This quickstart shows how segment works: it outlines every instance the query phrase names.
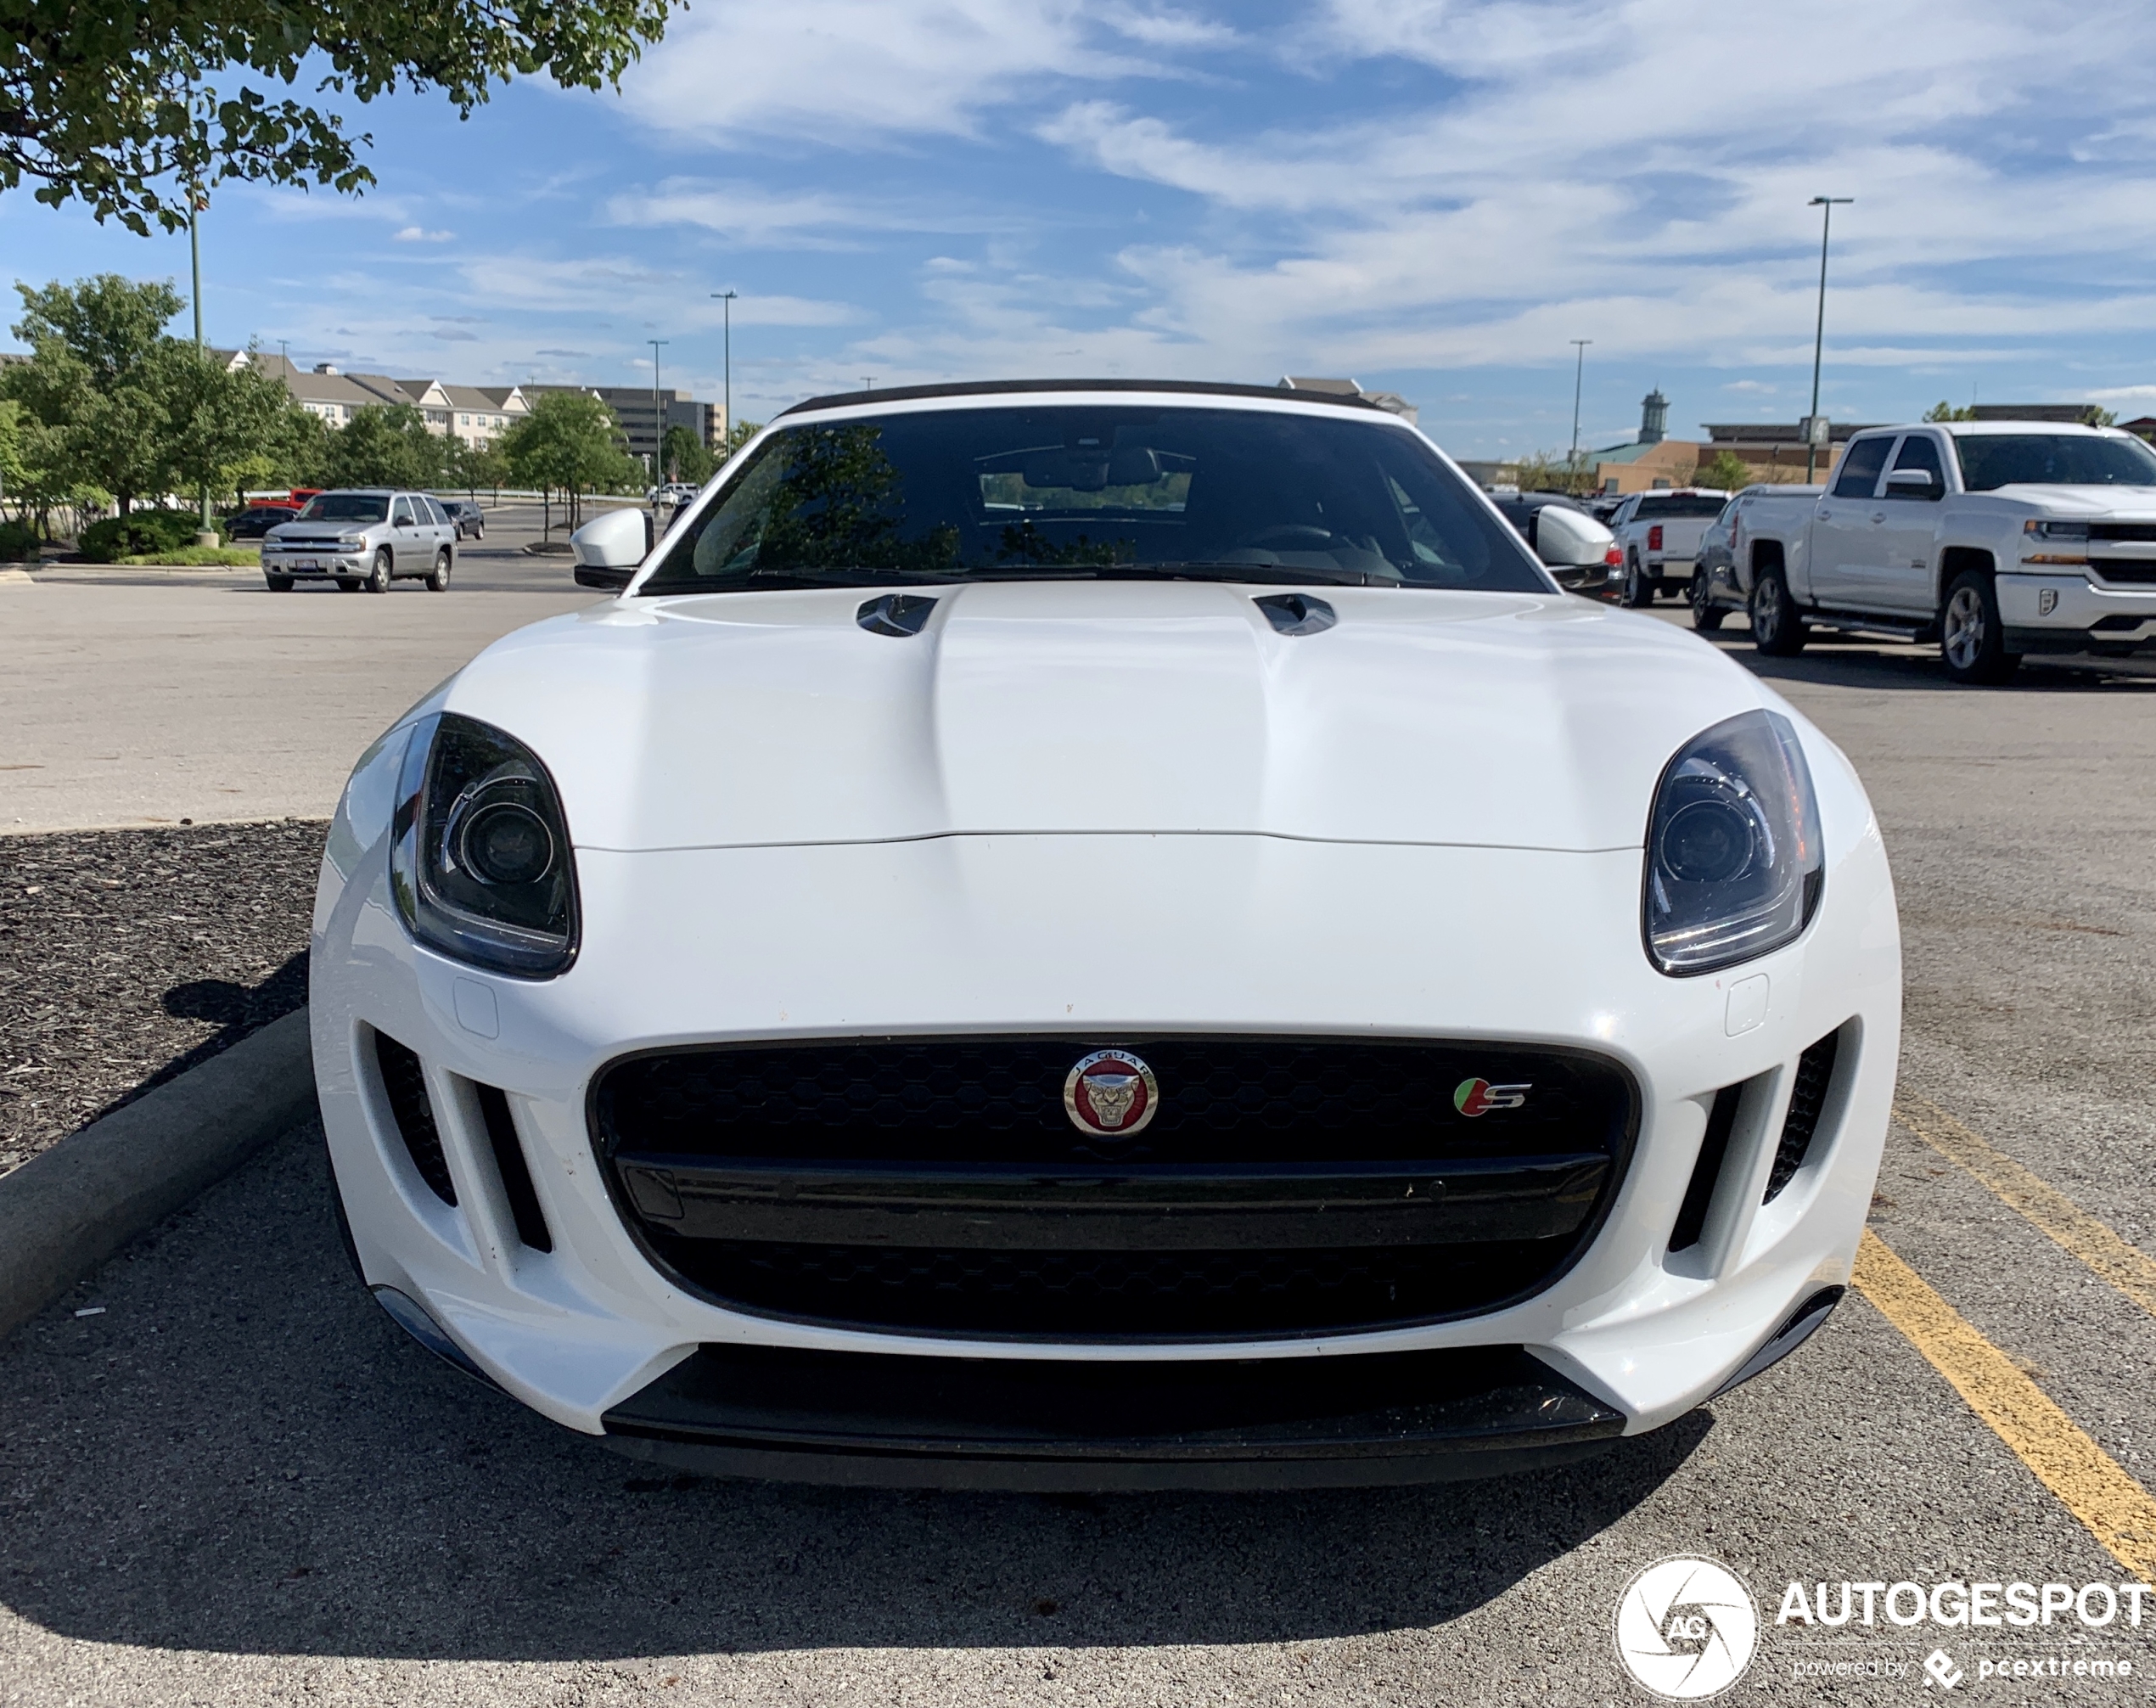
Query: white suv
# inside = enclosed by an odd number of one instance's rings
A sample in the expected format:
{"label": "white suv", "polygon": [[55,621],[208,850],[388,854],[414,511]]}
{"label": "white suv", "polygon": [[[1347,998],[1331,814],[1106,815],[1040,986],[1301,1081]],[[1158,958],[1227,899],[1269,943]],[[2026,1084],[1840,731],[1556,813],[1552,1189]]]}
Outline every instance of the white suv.
{"label": "white suv", "polygon": [[348,489],[324,492],[312,498],[296,519],[272,529],[264,540],[261,558],[267,584],[272,592],[289,592],[296,579],[332,579],[345,591],[388,592],[392,579],[421,579],[430,592],[446,591],[454,566],[458,530],[453,520],[427,494],[388,489]]}

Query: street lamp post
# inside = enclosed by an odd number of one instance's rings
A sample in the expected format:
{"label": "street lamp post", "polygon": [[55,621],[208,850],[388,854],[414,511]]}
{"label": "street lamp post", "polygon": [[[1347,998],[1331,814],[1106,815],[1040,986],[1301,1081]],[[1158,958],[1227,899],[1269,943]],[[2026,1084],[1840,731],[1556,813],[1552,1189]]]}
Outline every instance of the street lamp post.
{"label": "street lamp post", "polygon": [[[198,216],[207,202],[196,183],[188,186],[193,312],[194,340],[198,362],[206,360],[202,300]],[[196,546],[214,548],[218,542],[211,523],[211,494],[206,484],[200,491],[199,525]]]}
{"label": "street lamp post", "polygon": [[723,425],[721,451],[730,448],[734,426],[731,408],[730,312],[732,301],[737,299],[738,293],[732,289],[726,292],[711,294],[715,300],[722,301],[724,319],[724,358],[722,401]]}
{"label": "street lamp post", "polygon": [[1822,209],[1822,253],[1815,339],[1815,359],[1811,390],[1811,413],[1807,419],[1807,485],[1816,478],[1817,447],[1815,435],[1818,408],[1823,337],[1823,315],[1832,205],[1852,204],[1854,199],[1846,197],[1814,196],[1807,205],[1819,206]]}
{"label": "street lamp post", "polygon": [[1568,458],[1568,479],[1575,479],[1578,462],[1579,433],[1585,348],[1592,343],[1592,340],[1575,339],[1569,340],[1575,347],[1575,393],[1572,429],[1571,445]]}
{"label": "street lamp post", "polygon": [[671,340],[655,338],[646,340],[654,350],[652,398],[654,413],[654,448],[653,455],[653,480],[655,487],[664,480],[664,443],[665,424],[661,410],[660,390],[660,349]]}

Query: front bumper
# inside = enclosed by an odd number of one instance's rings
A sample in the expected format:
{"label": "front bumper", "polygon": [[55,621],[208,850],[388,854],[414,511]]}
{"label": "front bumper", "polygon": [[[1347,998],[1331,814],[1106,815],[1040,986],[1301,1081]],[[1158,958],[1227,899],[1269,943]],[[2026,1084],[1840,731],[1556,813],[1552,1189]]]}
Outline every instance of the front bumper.
{"label": "front bumper", "polygon": [[2081,573],[2002,573],[1996,578],[1996,593],[2008,650],[2018,653],[2125,652],[2156,647],[2156,585],[2099,585]]}
{"label": "front bumper", "polygon": [[[334,1171],[366,1281],[416,1300],[473,1367],[563,1424],[651,1456],[749,1469],[806,1460],[757,1458],[732,1399],[669,1441],[651,1410],[685,1382],[706,1396],[738,1379],[750,1352],[847,1355],[862,1379],[897,1360],[961,1360],[1002,1380],[1028,1374],[1068,1394],[1148,1368],[1164,1382],[1261,1366],[1283,1392],[1322,1393],[1369,1358],[1473,1352],[1478,1369],[1527,1357],[1542,1392],[1513,1407],[1462,1397],[1519,1382],[1453,1375],[1443,1394],[1388,1402],[1479,1405],[1485,1426],[1470,1449],[1435,1424],[1398,1427],[1390,1449],[1354,1419],[1385,1405],[1319,1411],[1318,1431],[1362,1444],[1344,1455],[1228,1452],[1239,1472],[1160,1442],[1204,1429],[1094,1431],[1139,1449],[1001,1452],[945,1418],[946,1444],[906,1459],[914,1468],[958,1458],[1066,1465],[1016,1480],[1075,1476],[1066,1462],[1125,1463],[1134,1482],[1326,1479],[1440,1475],[1659,1427],[1712,1396],[1819,1295],[1847,1281],[1885,1131],[1899,1030],[1898,936],[1883,847],[1846,763],[1822,741],[1813,753],[1832,862],[1821,913],[1799,943],[1725,975],[1670,980],[1649,969],[1637,939],[1639,853],[1322,845],[1246,836],[963,836],[907,843],[626,854],[581,850],[584,947],[569,975],[536,985],[474,973],[413,946],[391,907],[380,837],[368,844],[340,807],[317,909],[312,1014],[317,1081]],[[609,1191],[592,1141],[587,1095],[599,1069],[631,1051],[737,1040],[1030,1032],[1064,1035],[1084,1028],[1107,1043],[1141,1031],[1476,1039],[1591,1051],[1622,1066],[1640,1090],[1637,1144],[1613,1202],[1585,1253],[1546,1289],[1483,1314],[1377,1329],[1142,1345],[877,1331],[731,1310],[669,1279],[642,1248]],[[457,1202],[430,1192],[402,1146],[367,1042],[379,1031],[416,1052]],[[1831,1032],[1841,1047],[1810,1152],[1785,1189],[1766,1191],[1803,1052]],[[497,1160],[505,1120],[551,1249],[525,1237],[514,1181]],[[1712,1166],[1699,1168],[1719,1092],[1743,1086]],[[1697,1173],[1705,1181],[1696,1240],[1670,1249]],[[862,1460],[901,1481],[890,1452],[839,1453],[828,1439],[803,1451]],[[1584,1433],[1539,1436],[1544,1399]],[[1279,1422],[1275,1395],[1234,1427]],[[379,799],[386,785],[361,776],[347,799]]]}
{"label": "front bumper", "polygon": [[265,549],[261,556],[265,574],[273,574],[297,579],[363,576],[371,565],[371,553],[365,550],[355,553],[297,552],[288,553]]}

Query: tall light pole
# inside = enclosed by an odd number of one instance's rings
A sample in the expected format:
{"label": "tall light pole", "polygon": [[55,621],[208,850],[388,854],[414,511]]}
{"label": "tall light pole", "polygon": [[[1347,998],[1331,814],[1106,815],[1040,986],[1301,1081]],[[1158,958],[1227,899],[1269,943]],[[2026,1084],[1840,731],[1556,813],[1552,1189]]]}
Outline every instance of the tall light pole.
{"label": "tall light pole", "polygon": [[1847,197],[1815,196],[1807,205],[1819,206],[1822,209],[1822,248],[1811,410],[1807,421],[1807,484],[1811,484],[1816,477],[1817,447],[1816,440],[1823,338],[1823,317],[1832,205],[1850,205],[1855,199]]}
{"label": "tall light pole", "polygon": [[724,293],[712,293],[714,299],[722,301],[724,319],[724,372],[722,398],[722,419],[724,423],[721,451],[729,450],[734,426],[731,408],[730,312],[732,301],[737,299],[738,293],[732,289]]}
{"label": "tall light pole", "polygon": [[664,479],[663,464],[665,424],[661,410],[660,393],[660,349],[671,340],[655,338],[646,340],[654,350],[652,393],[654,427],[654,449],[653,456],[653,478],[654,486],[661,484]]}
{"label": "tall light pole", "polygon": [[1568,479],[1576,478],[1579,442],[1579,432],[1585,348],[1593,341],[1584,338],[1569,340],[1575,346],[1575,392],[1570,450],[1568,458]]}
{"label": "tall light pole", "polygon": [[[194,340],[198,362],[206,361],[203,312],[199,236],[199,212],[206,206],[206,199],[203,196],[198,182],[188,185],[192,291]],[[214,547],[218,543],[211,523],[211,494],[206,485],[201,489],[197,546]]]}

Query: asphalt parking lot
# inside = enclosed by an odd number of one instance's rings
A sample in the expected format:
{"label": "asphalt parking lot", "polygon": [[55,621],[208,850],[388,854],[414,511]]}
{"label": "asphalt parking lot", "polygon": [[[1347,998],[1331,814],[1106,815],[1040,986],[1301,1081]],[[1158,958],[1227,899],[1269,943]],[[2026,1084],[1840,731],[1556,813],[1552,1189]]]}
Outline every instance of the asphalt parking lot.
{"label": "asphalt parking lot", "polygon": [[[1476,1486],[1316,1495],[1089,1498],[889,1494],[665,1478],[558,1430],[429,1360],[357,1290],[339,1249],[314,1135],[295,1133],[0,1347],[0,1704],[69,1703],[1392,1703],[1644,1701],[1612,1651],[1611,1615],[1629,1578],[1665,1554],[1712,1555],[1748,1582],[1766,1619],[1758,1657],[1731,1700],[1908,1702],[1948,1694],[1923,1668],[1936,1647],[1966,1674],[1951,1692],[1992,1702],[2149,1700],[2156,1623],[1992,1632],[1775,1625],[1787,1582],[2116,1582],[2156,1571],[2156,1474],[2148,1396],[2156,1362],[2156,1115],[2147,1093],[2156,1038],[2156,679],[2081,666],[2031,665],[2005,689],[1957,689],[1916,649],[1825,644],[1794,661],[1755,660],[1738,631],[1726,641],[1833,735],[1863,772],[1884,829],[1901,895],[1908,983],[1901,1123],[1889,1138],[1861,1287],[1794,1359],[1682,1422],[1575,1469]],[[231,587],[71,590],[61,583],[5,595],[129,601],[130,677],[209,683],[233,645],[308,681],[307,646],[345,630],[261,627],[251,611],[313,609]],[[401,589],[390,599],[317,600],[328,618],[376,623],[382,651],[350,677],[320,677],[342,721],[319,743],[355,744],[442,673],[432,662],[569,595],[503,590],[461,631],[393,626],[399,613],[460,607]],[[2133,1678],[1979,1681],[1979,1654],[2131,1661]],[[295,746],[259,787],[267,812],[321,759]],[[188,704],[230,743],[244,722],[204,686]],[[1874,1670],[1836,1682],[1796,1673],[1843,1660]]]}
{"label": "asphalt parking lot", "polygon": [[352,760],[387,722],[495,638],[535,620],[590,605],[596,596],[575,586],[567,558],[525,556],[521,545],[540,536],[540,508],[519,504],[491,513],[486,538],[463,542],[450,592],[430,595],[418,582],[396,582],[387,596],[341,595],[332,582],[308,583],[272,595],[257,572],[54,565],[0,587],[0,632],[7,635],[8,667],[0,673],[0,832],[328,816]]}

